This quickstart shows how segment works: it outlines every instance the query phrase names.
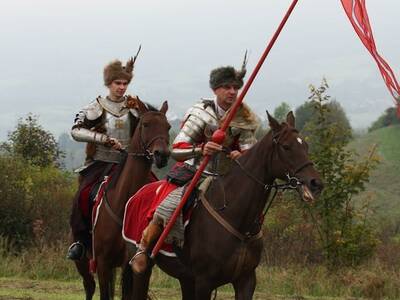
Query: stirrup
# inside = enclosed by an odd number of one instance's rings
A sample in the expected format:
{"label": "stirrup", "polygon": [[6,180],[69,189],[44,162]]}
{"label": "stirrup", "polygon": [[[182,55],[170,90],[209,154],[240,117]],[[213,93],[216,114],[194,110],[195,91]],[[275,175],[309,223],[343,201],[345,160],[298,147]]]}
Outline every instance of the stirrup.
{"label": "stirrup", "polygon": [[149,256],[146,251],[142,249],[138,249],[134,256],[130,259],[129,264],[131,267],[133,263],[133,262],[137,256],[144,254],[145,255],[149,258]]}
{"label": "stirrup", "polygon": [[[133,273],[137,275],[141,275],[145,273],[148,269],[150,265],[150,257],[146,251],[142,249],[139,249],[129,262],[129,264]],[[138,263],[138,257],[142,256],[143,255],[145,256],[141,258],[145,260],[141,262],[144,264],[141,266],[136,265],[136,267],[139,267],[139,270],[136,270],[134,265]]]}
{"label": "stirrup", "polygon": [[[86,248],[84,244],[82,242],[78,241],[73,243],[72,243],[69,248],[68,248],[66,257],[69,259],[74,260],[80,260],[85,256],[86,252]],[[80,247],[81,251],[81,254],[77,257],[73,257],[70,252],[72,248],[76,247],[76,246]]]}

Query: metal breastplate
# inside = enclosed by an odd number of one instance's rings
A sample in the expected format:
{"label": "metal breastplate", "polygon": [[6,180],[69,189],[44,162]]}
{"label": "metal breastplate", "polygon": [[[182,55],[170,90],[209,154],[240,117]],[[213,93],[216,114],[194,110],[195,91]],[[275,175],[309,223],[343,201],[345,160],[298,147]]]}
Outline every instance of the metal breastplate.
{"label": "metal breastplate", "polygon": [[[125,102],[119,103],[112,102],[106,99],[102,99],[104,102],[98,101],[103,106],[104,110],[102,118],[103,126],[106,135],[112,138],[116,138],[122,145],[123,150],[127,148],[132,134],[132,126],[130,118],[129,110],[123,107],[124,103]],[[120,162],[120,152],[113,149],[97,143],[96,148],[96,152],[93,159],[102,161],[113,162]]]}

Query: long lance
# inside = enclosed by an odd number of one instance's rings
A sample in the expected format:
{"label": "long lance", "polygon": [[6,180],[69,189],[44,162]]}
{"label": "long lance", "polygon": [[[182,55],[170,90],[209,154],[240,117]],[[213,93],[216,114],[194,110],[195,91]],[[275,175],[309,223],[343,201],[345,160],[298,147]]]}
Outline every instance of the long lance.
{"label": "long lance", "polygon": [[[225,132],[235,115],[245,96],[266,58],[276,41],[279,35],[296,5],[299,0],[294,0],[289,8],[275,33],[266,48],[259,61],[238,97],[232,106],[226,118],[220,128],[216,130],[212,136],[212,141],[221,145],[225,138]],[[187,200],[189,196],[199,180],[210,159],[209,155],[203,157],[203,159],[197,171],[192,179],[181,200],[174,212],[171,218],[157,242],[153,249],[151,256],[152,260],[156,256],[162,246],[165,239],[168,235]]]}

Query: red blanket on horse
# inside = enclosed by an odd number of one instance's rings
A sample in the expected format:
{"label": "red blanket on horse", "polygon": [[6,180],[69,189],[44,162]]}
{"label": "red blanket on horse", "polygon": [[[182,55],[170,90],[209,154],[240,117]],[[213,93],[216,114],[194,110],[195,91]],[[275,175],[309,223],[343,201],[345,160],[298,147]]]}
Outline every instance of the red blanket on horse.
{"label": "red blanket on horse", "polygon": [[[128,200],[125,211],[123,226],[123,238],[127,241],[137,245],[139,244],[142,236],[142,233],[151,220],[156,209],[169,193],[174,190],[177,186],[165,180],[158,181],[148,184],[143,187],[134,195]],[[172,245],[165,244],[161,253],[170,256],[175,256],[172,249]]]}

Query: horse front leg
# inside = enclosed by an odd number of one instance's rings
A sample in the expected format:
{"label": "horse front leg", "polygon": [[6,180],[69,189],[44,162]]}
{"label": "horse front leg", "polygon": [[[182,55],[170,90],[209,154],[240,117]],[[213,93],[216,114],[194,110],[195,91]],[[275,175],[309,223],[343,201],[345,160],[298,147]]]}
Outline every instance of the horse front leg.
{"label": "horse front leg", "polygon": [[112,266],[107,263],[102,259],[99,257],[96,258],[97,264],[97,270],[100,292],[100,300],[109,300],[113,299],[114,295],[114,271],[112,267]]}
{"label": "horse front leg", "polygon": [[235,292],[235,300],[252,300],[256,285],[256,278],[255,271],[254,271],[250,274],[243,275],[236,280],[233,284]]}
{"label": "horse front leg", "polygon": [[201,278],[197,277],[195,281],[195,300],[210,300],[213,289],[213,288],[210,283],[206,278]]}
{"label": "horse front leg", "polygon": [[86,300],[92,300],[95,290],[95,286],[96,286],[94,278],[92,274],[90,273],[89,268],[89,260],[87,257],[83,257],[82,259],[78,261],[74,261],[74,262],[79,273],[81,275],[83,284],[85,291],[86,296]]}
{"label": "horse front leg", "polygon": [[180,285],[181,289],[182,296],[182,300],[191,300],[195,299],[195,283],[193,279],[194,278],[185,277],[187,278],[179,278]]}

